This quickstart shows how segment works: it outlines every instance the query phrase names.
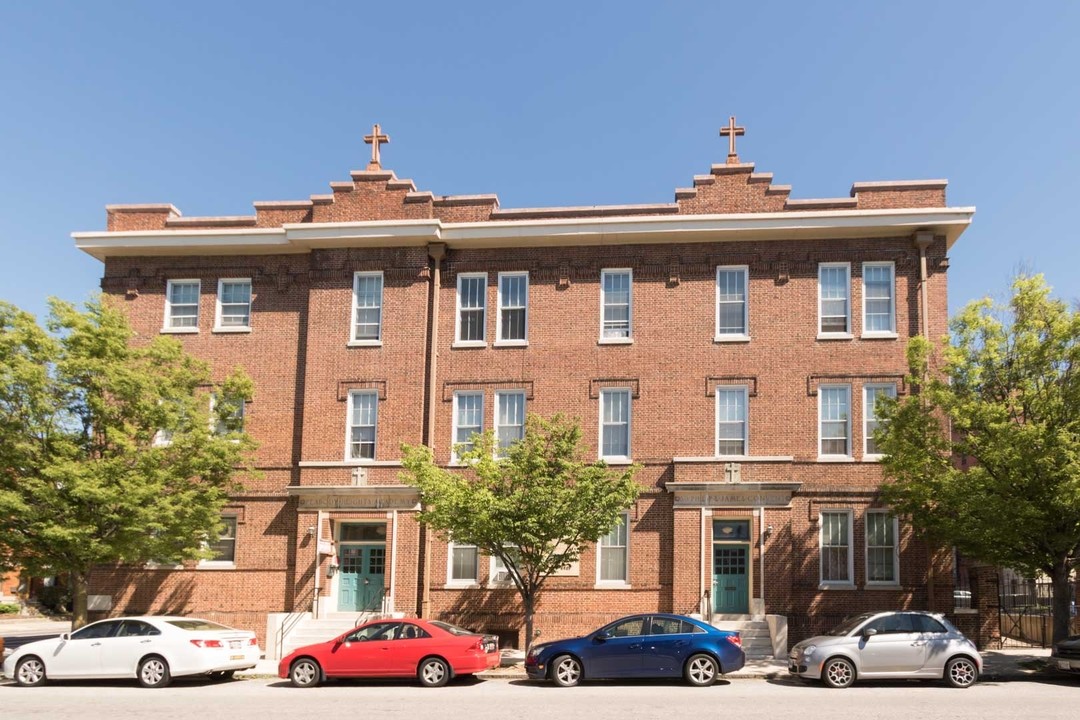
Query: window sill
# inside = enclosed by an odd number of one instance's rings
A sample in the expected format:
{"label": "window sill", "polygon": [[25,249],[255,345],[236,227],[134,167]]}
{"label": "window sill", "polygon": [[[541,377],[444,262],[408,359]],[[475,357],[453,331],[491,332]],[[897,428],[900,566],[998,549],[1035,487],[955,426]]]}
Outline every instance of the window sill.
{"label": "window sill", "polygon": [[864,455],[861,462],[874,463],[880,463],[884,456],[879,454],[873,454],[869,455]]}
{"label": "window sill", "polygon": [[326,468],[349,467],[401,467],[401,460],[360,460],[348,459],[341,461],[300,461],[297,465],[301,468]]}
{"label": "window sill", "polygon": [[820,332],[816,335],[818,340],[854,340],[854,335],[850,333],[824,333]]}
{"label": "window sill", "polygon": [[714,337],[714,343],[749,343],[751,339],[750,335],[734,334],[729,335],[718,335]]}
{"label": "window sill", "polygon": [[822,463],[855,463],[855,458],[848,456],[817,456],[817,462]]}
{"label": "window sill", "polygon": [[454,582],[446,583],[443,587],[443,589],[448,590],[477,589],[482,589],[482,586],[478,582],[463,581],[459,582]]}
{"label": "window sill", "polygon": [[903,587],[899,584],[895,583],[875,583],[867,582],[863,589],[867,591],[902,591]]}
{"label": "window sill", "polygon": [[512,581],[507,581],[505,582],[491,582],[487,583],[487,589],[512,589],[516,587]]}
{"label": "window sill", "polygon": [[871,340],[875,339],[888,340],[894,340],[899,338],[899,335],[895,332],[865,332],[861,335],[861,339],[867,339]]}
{"label": "window sill", "polygon": [[175,571],[184,570],[185,566],[182,564],[161,564],[152,562],[148,562],[143,567],[144,570],[159,571]]}
{"label": "window sill", "polygon": [[628,582],[608,581],[601,581],[594,584],[594,589],[601,590],[629,590],[633,588]]}
{"label": "window sill", "polygon": [[529,344],[528,340],[498,340],[493,343],[493,347],[527,347]]}
{"label": "window sill", "polygon": [[487,347],[486,341],[456,341],[450,346],[454,349],[483,348]]}
{"label": "window sill", "polygon": [[383,343],[381,340],[350,340],[346,346],[349,347],[381,347]]}
{"label": "window sill", "polygon": [[236,569],[236,566],[234,562],[210,561],[200,561],[196,567],[196,569],[205,570],[203,569],[214,570]]}
{"label": "window sill", "polygon": [[852,583],[820,583],[817,589],[824,591],[856,591],[857,587]]}
{"label": "window sill", "polygon": [[633,344],[633,337],[623,338],[611,337],[613,338],[599,338],[597,342],[598,345],[626,345]]}
{"label": "window sill", "polygon": [[197,334],[199,331],[198,327],[178,327],[174,328],[164,327],[160,331],[161,334]]}
{"label": "window sill", "polygon": [[244,327],[215,327],[212,329],[212,333],[219,334],[250,334],[253,330],[249,325]]}
{"label": "window sill", "polygon": [[633,460],[626,457],[601,457],[598,459],[610,466],[627,466],[633,464]]}

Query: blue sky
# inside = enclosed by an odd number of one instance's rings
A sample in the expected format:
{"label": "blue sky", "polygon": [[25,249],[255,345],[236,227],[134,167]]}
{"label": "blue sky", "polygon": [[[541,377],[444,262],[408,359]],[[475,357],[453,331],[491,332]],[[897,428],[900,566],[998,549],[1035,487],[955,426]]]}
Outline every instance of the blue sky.
{"label": "blue sky", "polygon": [[74,248],[70,232],[104,229],[106,203],[173,202],[187,215],[249,214],[254,200],[305,199],[364,165],[369,153],[361,138],[378,121],[392,138],[382,164],[436,194],[498,193],[502,207],[664,202],[727,154],[718,130],[732,113],[747,130],[738,154],[802,198],[846,196],[853,181],[947,177],[949,205],[977,205],[976,221],[951,252],[950,305],[954,312],[971,298],[1004,294],[1018,268],[1044,272],[1061,298],[1080,299],[1080,243],[1068,213],[1079,200],[1080,100],[1075,74],[1080,64],[1080,2],[893,3],[601,2],[259,3],[9,2],[0,9],[0,298],[41,314],[49,294],[80,301],[96,290],[102,265]]}

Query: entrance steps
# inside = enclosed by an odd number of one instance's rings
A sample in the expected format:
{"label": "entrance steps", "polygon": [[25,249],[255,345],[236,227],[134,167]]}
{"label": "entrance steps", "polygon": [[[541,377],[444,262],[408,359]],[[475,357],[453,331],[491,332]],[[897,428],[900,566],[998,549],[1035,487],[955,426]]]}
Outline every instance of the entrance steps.
{"label": "entrance steps", "polygon": [[341,635],[359,625],[368,621],[390,616],[377,612],[365,612],[363,613],[329,613],[319,618],[306,617],[296,622],[282,640],[282,646],[281,657],[286,656],[294,650],[303,646],[327,641]]}
{"label": "entrance steps", "polygon": [[770,659],[774,658],[773,644],[768,622],[763,619],[755,619],[749,615],[714,615],[710,623],[718,629],[738,631],[741,635],[742,645],[747,661]]}

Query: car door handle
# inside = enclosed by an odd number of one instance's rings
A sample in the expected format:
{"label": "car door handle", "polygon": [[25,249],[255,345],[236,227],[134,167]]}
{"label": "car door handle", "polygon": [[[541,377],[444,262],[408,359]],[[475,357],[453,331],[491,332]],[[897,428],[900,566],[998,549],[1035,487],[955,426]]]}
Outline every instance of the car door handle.
{"label": "car door handle", "polygon": [[691,643],[687,640],[680,640],[675,642],[675,646],[678,647],[684,647],[689,645]]}
{"label": "car door handle", "polygon": [[94,642],[96,643],[91,643],[90,647],[96,647],[101,645],[101,643],[99,642]]}
{"label": "car door handle", "polygon": [[637,649],[641,649],[642,645],[640,643],[636,643],[634,644],[630,644],[627,648],[633,650]]}
{"label": "car door handle", "polygon": [[144,644],[152,642],[150,639],[145,639],[140,641],[141,644]]}

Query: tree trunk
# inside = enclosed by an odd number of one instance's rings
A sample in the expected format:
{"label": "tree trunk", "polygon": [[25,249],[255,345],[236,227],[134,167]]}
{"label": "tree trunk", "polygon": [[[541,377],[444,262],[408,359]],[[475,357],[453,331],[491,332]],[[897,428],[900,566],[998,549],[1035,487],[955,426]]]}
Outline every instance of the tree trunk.
{"label": "tree trunk", "polygon": [[534,616],[534,597],[532,593],[522,592],[522,596],[525,616],[525,630],[526,634],[525,643],[525,649],[527,653],[533,644],[534,636],[533,632]]}
{"label": "tree trunk", "polygon": [[84,572],[71,572],[70,577],[72,604],[72,621],[71,625],[73,631],[87,624],[88,620],[87,607],[88,581],[88,573]]}
{"label": "tree trunk", "polygon": [[1052,641],[1055,643],[1068,637],[1072,609],[1070,587],[1070,566],[1067,560],[1063,559],[1054,565],[1051,575],[1053,594],[1052,610],[1053,614],[1053,632]]}

